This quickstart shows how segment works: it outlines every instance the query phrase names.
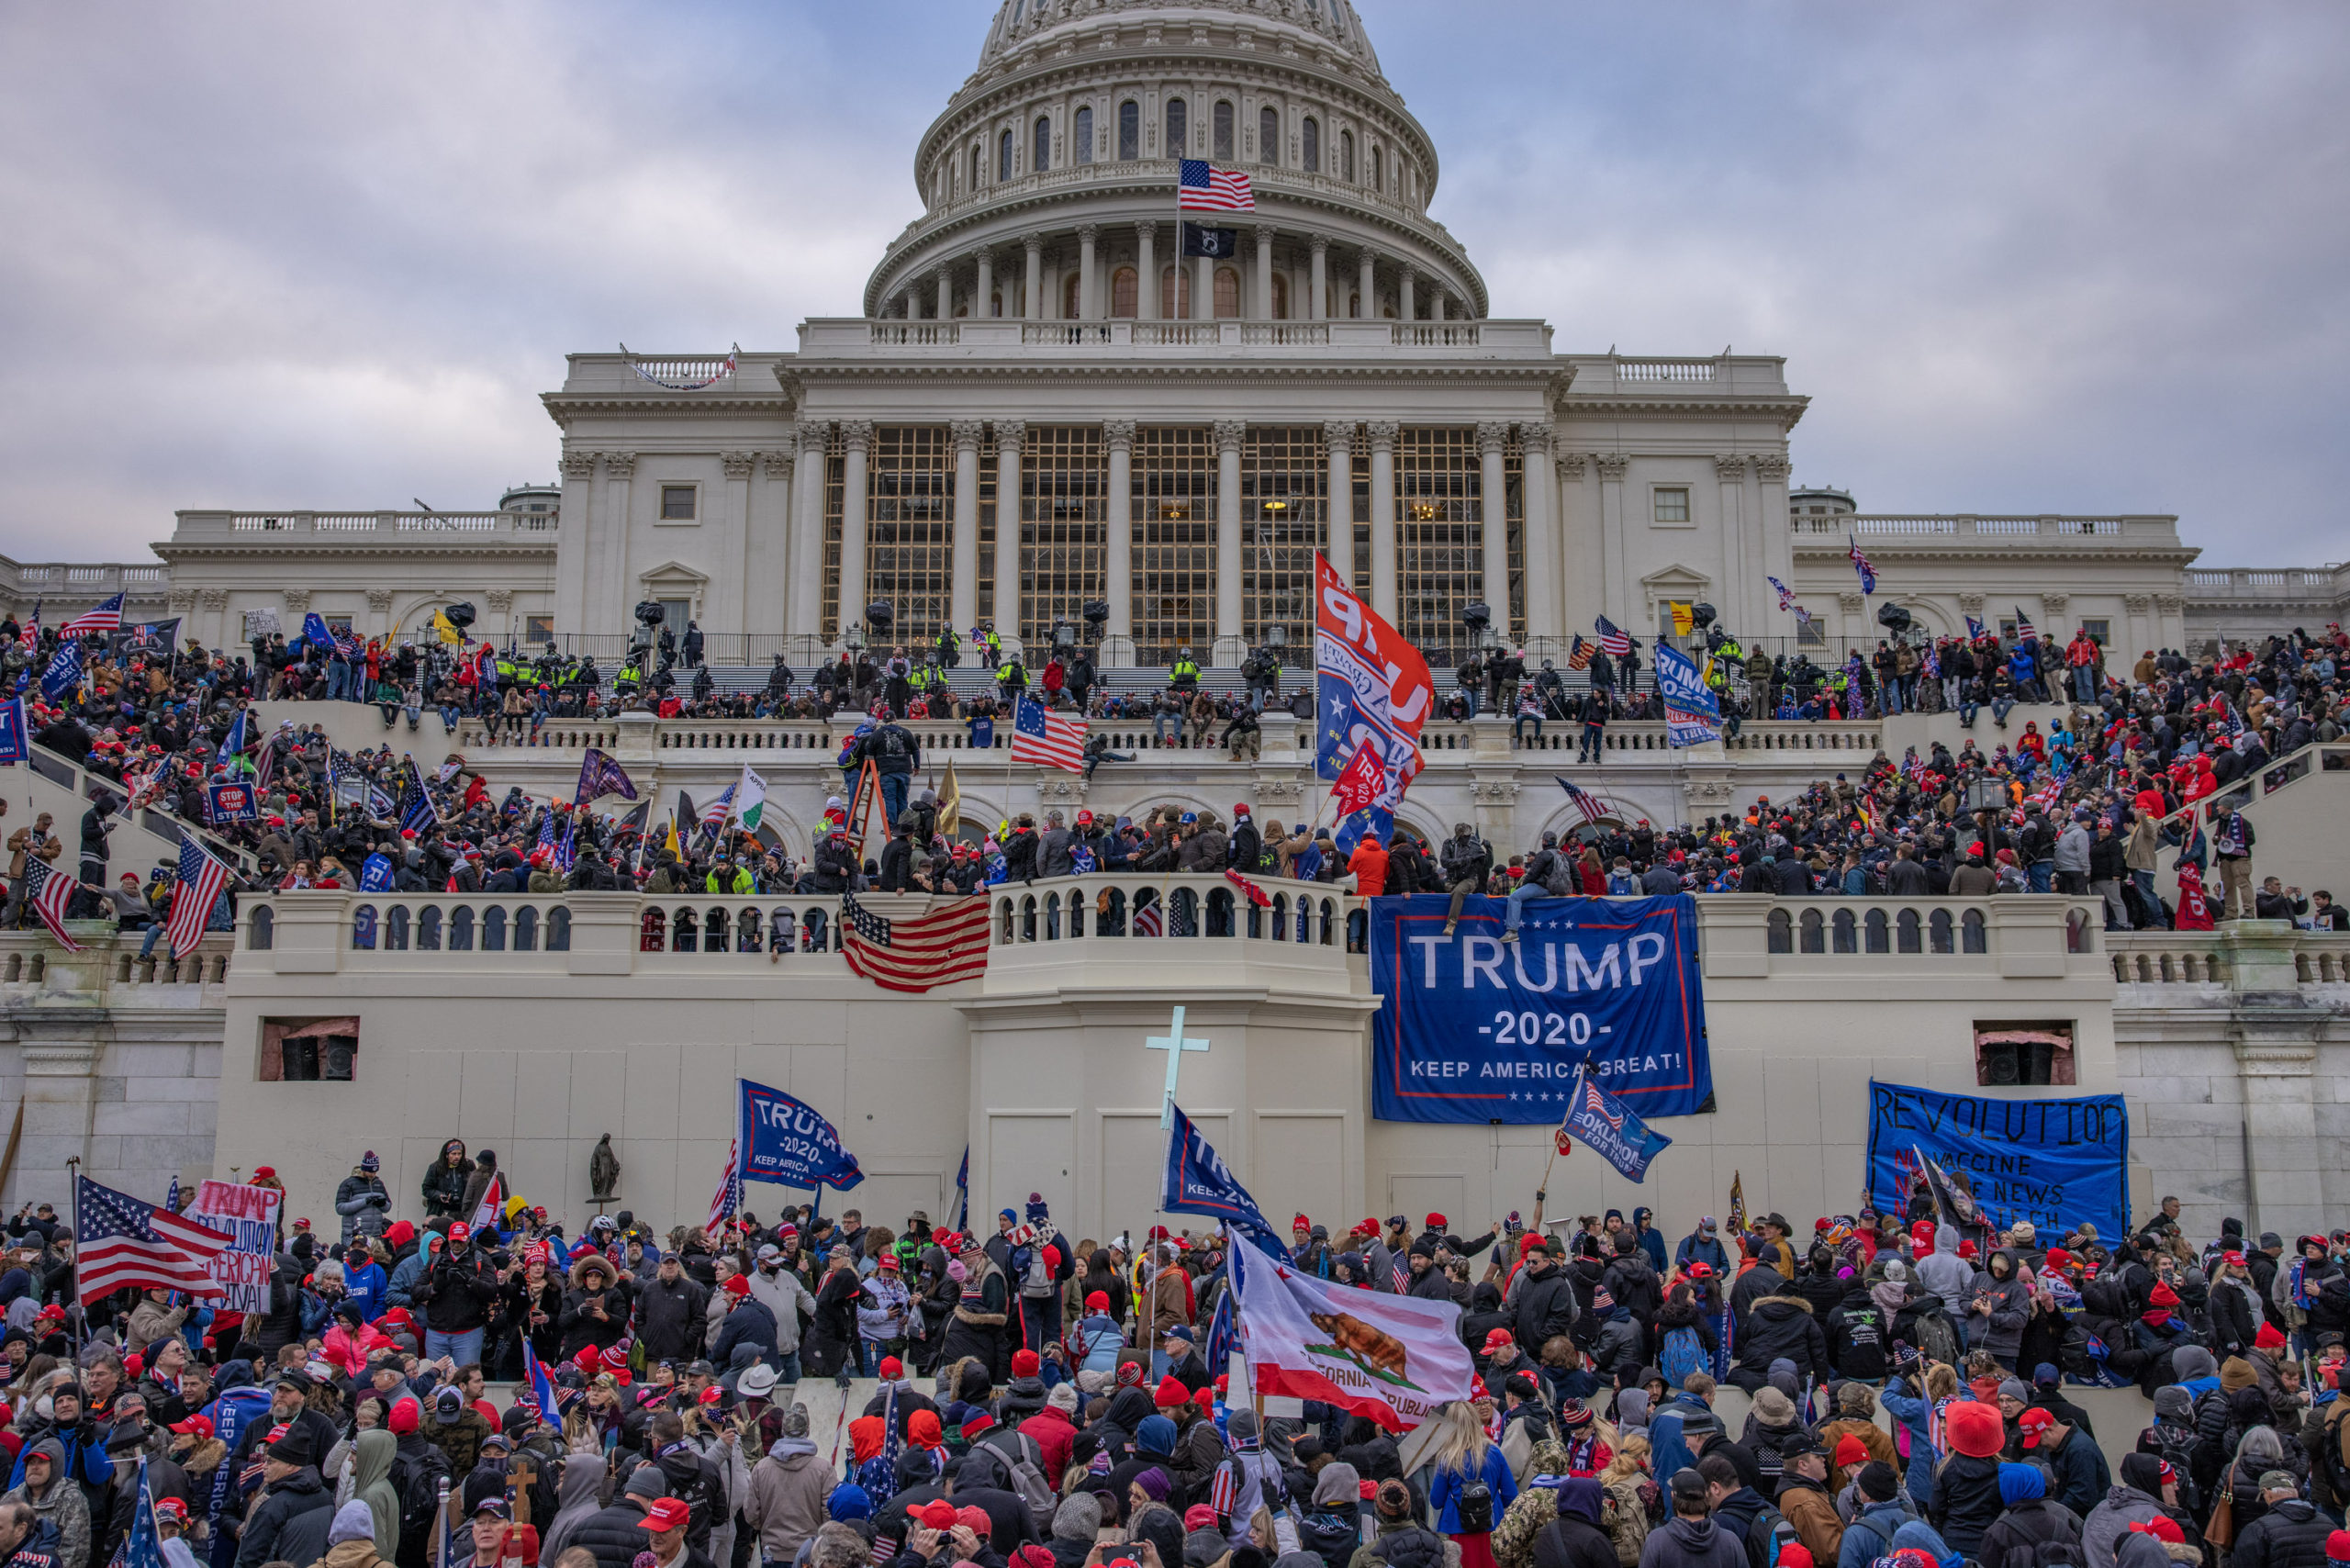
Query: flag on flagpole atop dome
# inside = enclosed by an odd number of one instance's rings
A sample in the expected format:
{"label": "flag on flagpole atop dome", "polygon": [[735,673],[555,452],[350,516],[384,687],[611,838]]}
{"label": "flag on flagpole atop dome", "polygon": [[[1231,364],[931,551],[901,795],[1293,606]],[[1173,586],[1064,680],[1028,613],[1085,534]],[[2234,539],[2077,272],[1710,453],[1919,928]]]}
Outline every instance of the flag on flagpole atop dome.
{"label": "flag on flagpole atop dome", "polygon": [[1255,209],[1252,184],[1246,172],[1218,168],[1204,161],[1181,160],[1179,165],[1179,209],[1184,211],[1243,211]]}

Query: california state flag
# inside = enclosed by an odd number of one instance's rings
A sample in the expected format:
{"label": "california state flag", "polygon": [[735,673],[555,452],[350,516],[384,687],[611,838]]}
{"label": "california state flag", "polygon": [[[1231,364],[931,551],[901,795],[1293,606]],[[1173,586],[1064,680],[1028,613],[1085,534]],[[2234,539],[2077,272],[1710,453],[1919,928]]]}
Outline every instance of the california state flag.
{"label": "california state flag", "polygon": [[1228,1249],[1244,1354],[1256,1392],[1331,1403],[1401,1432],[1430,1420],[1446,1403],[1471,1398],[1475,1367],[1459,1335],[1460,1311],[1457,1305],[1330,1284],[1307,1275],[1247,1245]]}
{"label": "california state flag", "polygon": [[469,1222],[471,1231],[477,1236],[487,1229],[499,1229],[506,1199],[502,1173],[492,1178]]}

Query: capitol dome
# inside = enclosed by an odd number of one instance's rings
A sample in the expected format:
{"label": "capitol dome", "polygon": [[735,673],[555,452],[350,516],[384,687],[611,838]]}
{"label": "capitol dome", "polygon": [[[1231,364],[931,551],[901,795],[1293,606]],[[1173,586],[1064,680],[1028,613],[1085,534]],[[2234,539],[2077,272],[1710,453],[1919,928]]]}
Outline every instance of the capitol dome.
{"label": "capitol dome", "polygon": [[[1003,0],[983,40],[977,67],[919,142],[912,171],[924,210],[890,245],[866,288],[867,315],[911,319],[1478,319],[1488,313],[1484,284],[1459,243],[1427,214],[1439,170],[1432,141],[1384,76],[1368,35],[1347,0]],[[1236,232],[1232,252],[1186,261],[1176,210],[1178,162],[1189,158],[1248,174],[1255,209],[1192,218]]]}

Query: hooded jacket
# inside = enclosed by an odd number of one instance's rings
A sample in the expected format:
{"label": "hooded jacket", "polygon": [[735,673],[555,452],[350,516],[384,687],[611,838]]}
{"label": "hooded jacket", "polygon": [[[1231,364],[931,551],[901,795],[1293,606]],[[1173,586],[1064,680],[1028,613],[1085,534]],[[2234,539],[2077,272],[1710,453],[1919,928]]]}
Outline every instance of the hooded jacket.
{"label": "hooded jacket", "polygon": [[1830,1372],[1826,1337],[1809,1304],[1798,1295],[1774,1294],[1756,1299],[1735,1342],[1740,1367],[1762,1373],[1773,1361],[1784,1359],[1794,1362],[1798,1380],[1825,1383]]}
{"label": "hooded jacket", "polygon": [[599,1491],[607,1466],[600,1455],[574,1455],[565,1460],[559,1484],[559,1508],[543,1532],[541,1548],[542,1562],[552,1562],[572,1543],[580,1525],[599,1511]]}
{"label": "hooded jacket", "polygon": [[1988,1300],[1988,1315],[1976,1313],[1968,1317],[1971,1349],[1986,1349],[1995,1356],[2012,1361],[2020,1350],[2024,1328],[2031,1311],[2030,1287],[2018,1276],[2014,1254],[2002,1252],[1993,1257],[2007,1256],[2010,1271],[2004,1281],[1986,1271],[1981,1293]]}
{"label": "hooded jacket", "polygon": [[56,1526],[59,1543],[54,1561],[63,1568],[86,1562],[91,1548],[91,1518],[87,1500],[76,1481],[65,1473],[64,1450],[55,1438],[45,1438],[26,1450],[26,1456],[46,1454],[51,1464],[51,1478],[46,1489],[36,1496],[28,1484],[20,1484],[6,1494],[6,1500],[27,1503],[39,1518]]}
{"label": "hooded jacket", "polygon": [[1946,1310],[1954,1321],[1963,1319],[1970,1304],[1975,1271],[1972,1264],[1956,1254],[1960,1238],[1955,1227],[1943,1223],[1936,1226],[1933,1253],[1916,1262],[1916,1271],[1919,1283],[1942,1297]]}
{"label": "hooded jacket", "polygon": [[813,1443],[803,1437],[778,1439],[752,1472],[750,1490],[742,1511],[758,1535],[760,1555],[765,1562],[793,1562],[801,1543],[812,1536],[827,1520],[826,1498],[832,1485],[829,1467],[817,1457]]}
{"label": "hooded jacket", "polygon": [[306,1466],[272,1486],[244,1526],[236,1560],[239,1568],[256,1568],[278,1557],[279,1536],[294,1518],[322,1509],[333,1508],[334,1493],[323,1484],[316,1466]]}
{"label": "hooded jacket", "polygon": [[1676,1516],[1649,1534],[1640,1552],[1639,1568],[1747,1568],[1748,1560],[1744,1543],[1716,1525],[1712,1518],[1695,1520]]}

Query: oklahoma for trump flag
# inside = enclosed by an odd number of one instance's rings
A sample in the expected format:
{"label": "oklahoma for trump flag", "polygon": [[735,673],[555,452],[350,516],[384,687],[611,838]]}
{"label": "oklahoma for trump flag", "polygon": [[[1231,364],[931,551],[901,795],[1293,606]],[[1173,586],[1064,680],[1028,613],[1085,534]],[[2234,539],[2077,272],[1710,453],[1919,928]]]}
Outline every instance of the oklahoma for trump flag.
{"label": "oklahoma for trump flag", "polygon": [[1233,1247],[1227,1253],[1239,1318],[1241,1344],[1256,1392],[1326,1402],[1400,1432],[1430,1420],[1446,1403],[1471,1398],[1475,1367],[1459,1335],[1460,1311],[1457,1305],[1329,1284],[1247,1247]]}

